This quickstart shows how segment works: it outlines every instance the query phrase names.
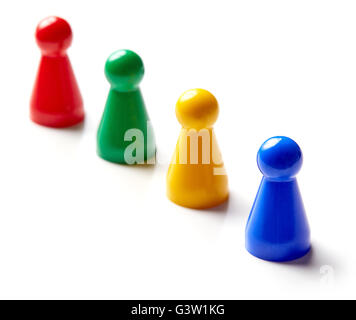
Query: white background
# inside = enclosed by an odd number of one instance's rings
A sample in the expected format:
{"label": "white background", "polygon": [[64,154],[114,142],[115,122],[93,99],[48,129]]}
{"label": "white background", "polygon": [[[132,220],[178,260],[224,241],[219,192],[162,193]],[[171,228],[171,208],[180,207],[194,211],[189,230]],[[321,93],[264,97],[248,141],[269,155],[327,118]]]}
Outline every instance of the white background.
{"label": "white background", "polygon": [[[110,299],[153,298],[235,299],[240,298],[355,298],[356,154],[356,1],[182,1],[71,1],[47,1],[0,1],[1,50],[0,55],[0,139],[1,143],[0,190],[0,298],[106,298]],[[244,248],[244,227],[261,178],[256,162],[256,153],[262,142],[273,135],[287,135],[298,142],[304,152],[304,164],[298,178],[312,232],[313,252],[307,257],[294,263],[280,264],[261,261],[248,254]],[[231,196],[228,204],[215,210],[197,211],[175,206],[165,196],[165,175],[180,129],[174,110],[176,101],[183,91],[197,87],[209,89],[220,102],[220,114],[215,129],[228,174]],[[96,156],[96,133],[109,88],[103,70],[107,55],[120,48],[131,48],[143,58],[146,71],[141,87],[156,134],[159,162],[153,169],[114,165]],[[38,22],[47,15],[57,15],[69,20],[75,35],[69,53],[85,103],[86,119],[83,127],[59,130],[40,127],[29,120],[29,102],[40,55],[34,39],[34,31]],[[328,274],[321,274],[320,269],[326,268]]]}

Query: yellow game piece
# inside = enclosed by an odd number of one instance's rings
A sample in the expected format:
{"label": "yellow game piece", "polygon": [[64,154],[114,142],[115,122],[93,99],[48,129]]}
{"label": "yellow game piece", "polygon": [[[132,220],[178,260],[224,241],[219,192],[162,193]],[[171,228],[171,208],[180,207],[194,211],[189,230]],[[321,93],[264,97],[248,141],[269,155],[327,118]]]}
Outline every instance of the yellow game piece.
{"label": "yellow game piece", "polygon": [[179,99],[176,105],[176,116],[182,127],[169,169],[167,175],[167,195],[170,200],[179,205],[186,207],[198,209],[203,209],[216,206],[224,202],[228,197],[228,181],[224,166],[212,126],[218,117],[219,109],[217,99],[209,92],[202,89],[193,89],[185,92]]}

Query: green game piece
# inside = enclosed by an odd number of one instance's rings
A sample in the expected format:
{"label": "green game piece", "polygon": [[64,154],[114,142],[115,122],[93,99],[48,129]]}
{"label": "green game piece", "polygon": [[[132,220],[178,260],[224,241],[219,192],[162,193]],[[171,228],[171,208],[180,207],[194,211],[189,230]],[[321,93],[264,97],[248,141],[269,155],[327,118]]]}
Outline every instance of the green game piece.
{"label": "green game piece", "polygon": [[156,149],[154,135],[139,86],[139,84],[144,74],[144,67],[141,59],[135,52],[128,50],[120,50],[113,53],[106,62],[105,69],[105,74],[111,86],[102,118],[98,129],[97,138],[97,152],[99,156],[106,160],[117,163],[126,164],[133,164],[154,163]]}

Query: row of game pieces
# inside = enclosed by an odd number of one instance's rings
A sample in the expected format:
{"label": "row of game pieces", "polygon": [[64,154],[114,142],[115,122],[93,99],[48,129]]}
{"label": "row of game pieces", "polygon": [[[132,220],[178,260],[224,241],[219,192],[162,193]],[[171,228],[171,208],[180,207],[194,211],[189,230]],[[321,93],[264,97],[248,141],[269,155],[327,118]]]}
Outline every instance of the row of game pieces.
{"label": "row of game pieces", "polygon": [[[306,254],[310,248],[310,231],[295,176],[302,166],[302,153],[298,145],[289,138],[280,136],[268,139],[261,147],[258,152],[257,162],[263,178],[250,214],[246,229],[246,248],[252,254],[263,259],[273,261],[284,261],[296,259]],[[213,129],[213,125],[217,119],[219,111],[218,102],[210,92],[202,89],[193,89],[185,92],[179,99],[176,105],[176,116],[182,126],[177,145],[167,175],[167,195],[170,200],[181,206],[198,209],[210,208],[221,204],[229,198],[228,181],[221,155]],[[110,55],[106,62],[105,73],[111,86],[97,136],[97,151],[99,156],[109,161],[122,164],[150,164],[155,157],[156,151],[154,135],[139,87],[144,71],[143,62],[137,54],[128,50],[120,50]],[[59,17],[48,17],[40,22],[36,31],[36,39],[42,53],[40,64],[31,101],[31,119],[38,124],[50,127],[66,127],[75,125],[84,120],[83,103],[66,50],[71,45],[72,33],[69,23]]]}

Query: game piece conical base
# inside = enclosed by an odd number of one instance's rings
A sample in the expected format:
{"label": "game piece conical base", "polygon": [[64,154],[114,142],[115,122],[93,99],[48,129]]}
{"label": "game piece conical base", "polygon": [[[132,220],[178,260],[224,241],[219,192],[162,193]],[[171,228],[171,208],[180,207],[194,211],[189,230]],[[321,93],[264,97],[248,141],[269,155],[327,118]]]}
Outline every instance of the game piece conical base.
{"label": "game piece conical base", "polygon": [[265,178],[263,178],[251,212],[250,216],[246,229],[246,249],[253,255],[264,260],[275,261],[287,261],[296,259],[305,255],[310,249],[310,231],[296,179],[286,182],[281,182],[269,181]]}
{"label": "game piece conical base", "polygon": [[[182,164],[179,150],[179,146],[187,137],[189,131],[182,129],[174,155],[167,174],[167,197],[173,202],[181,206],[198,209],[204,209],[217,206],[221,204],[227,200],[229,194],[228,189],[228,181],[223,163],[216,164],[212,162],[212,157],[210,163],[205,164],[199,163],[195,164],[189,163]],[[212,129],[209,129],[211,151],[213,144],[215,144],[215,152],[220,155],[215,136]],[[200,144],[198,154],[198,159],[202,159],[202,147]],[[190,154],[188,150],[188,160]]]}
{"label": "game piece conical base", "polygon": [[[99,126],[97,137],[97,152],[100,157],[108,161],[123,164],[133,164],[129,159],[138,160],[134,163],[143,163],[155,157],[155,143],[152,129],[149,120],[141,93],[139,89],[128,92],[120,92],[111,88],[107,101],[101,122]],[[141,138],[134,141],[136,154],[132,155],[128,147],[133,143],[131,137],[128,133],[132,128],[134,133]],[[125,140],[125,133],[127,138]]]}
{"label": "game piece conical base", "polygon": [[30,114],[32,120],[41,125],[52,127],[66,127],[75,125],[83,121],[84,117],[84,113],[83,104],[79,89],[72,70],[70,62],[67,56],[59,57],[48,57],[44,56],[41,60],[32,96]]}

